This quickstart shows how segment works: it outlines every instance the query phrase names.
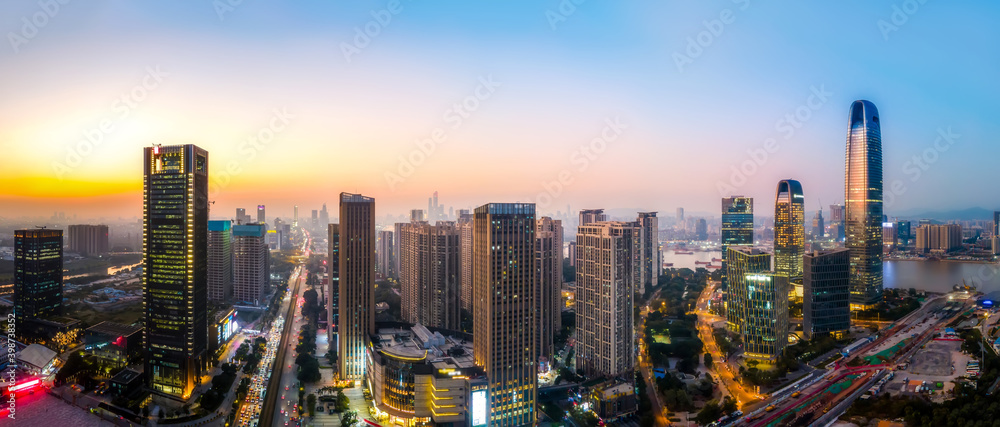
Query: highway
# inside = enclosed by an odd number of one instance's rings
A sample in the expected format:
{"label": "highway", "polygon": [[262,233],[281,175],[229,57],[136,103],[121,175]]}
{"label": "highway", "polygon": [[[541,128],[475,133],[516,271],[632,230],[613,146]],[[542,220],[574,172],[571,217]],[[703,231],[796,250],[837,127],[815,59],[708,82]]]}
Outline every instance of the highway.
{"label": "highway", "polygon": [[715,341],[712,325],[724,319],[709,312],[708,303],[718,283],[709,280],[699,297],[695,311],[698,317],[698,322],[697,326],[699,337],[704,344],[706,352],[712,354],[714,362],[712,368],[715,377],[718,378],[723,396],[729,396],[736,399],[738,408],[742,409],[745,405],[764,397],[752,392],[745,390],[738,380],[732,369],[732,365],[727,360],[726,355],[722,353]]}

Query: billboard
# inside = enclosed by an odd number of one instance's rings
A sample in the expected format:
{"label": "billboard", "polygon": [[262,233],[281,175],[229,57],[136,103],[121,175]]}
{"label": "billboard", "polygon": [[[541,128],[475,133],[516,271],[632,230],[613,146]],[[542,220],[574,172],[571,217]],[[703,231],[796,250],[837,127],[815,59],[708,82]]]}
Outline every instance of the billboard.
{"label": "billboard", "polygon": [[487,412],[488,414],[486,390],[477,390],[472,392],[472,426],[483,426],[487,425]]}

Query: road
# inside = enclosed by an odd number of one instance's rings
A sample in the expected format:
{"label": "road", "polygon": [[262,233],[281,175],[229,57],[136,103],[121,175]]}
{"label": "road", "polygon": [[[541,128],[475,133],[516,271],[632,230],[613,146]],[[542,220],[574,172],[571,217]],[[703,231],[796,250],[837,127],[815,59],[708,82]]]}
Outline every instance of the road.
{"label": "road", "polygon": [[[298,392],[297,368],[294,363],[295,357],[295,347],[302,324],[301,307],[303,302],[302,297],[302,290],[310,272],[302,266],[298,266],[296,277],[290,281],[291,290],[286,298],[288,302],[295,301],[287,312],[292,316],[284,331],[281,341],[282,346],[277,357],[277,378],[275,392],[268,400],[268,417],[260,419],[264,425],[281,426],[292,425],[291,418],[295,417],[300,418],[297,412]],[[309,247],[311,240],[307,238],[304,247],[303,261],[307,259],[310,255]],[[286,306],[282,305],[283,313]]]}
{"label": "road", "polygon": [[[651,402],[656,419],[656,425],[661,426],[669,425],[670,423],[666,416],[666,409],[660,401],[651,364],[644,339],[645,324],[646,318],[649,312],[648,308],[640,311],[642,321],[638,322],[636,335],[637,335],[640,348],[638,360],[641,375],[646,383],[646,390]],[[658,289],[647,302],[656,299],[660,292]]]}
{"label": "road", "polygon": [[715,377],[719,379],[720,389],[724,396],[734,397],[737,402],[737,407],[741,409],[749,403],[763,398],[764,396],[745,390],[739,382],[730,364],[715,342],[714,331],[712,325],[724,319],[709,312],[708,305],[717,283],[709,280],[699,297],[695,311],[698,317],[698,322],[697,326],[699,337],[704,344],[706,351],[712,355],[715,362],[712,367]]}

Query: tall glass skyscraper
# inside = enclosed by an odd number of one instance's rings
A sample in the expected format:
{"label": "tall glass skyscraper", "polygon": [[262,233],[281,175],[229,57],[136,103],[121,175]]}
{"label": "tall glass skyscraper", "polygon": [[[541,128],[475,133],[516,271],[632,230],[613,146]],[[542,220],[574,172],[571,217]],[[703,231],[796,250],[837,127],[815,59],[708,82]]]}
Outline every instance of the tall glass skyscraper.
{"label": "tall glass skyscraper", "polygon": [[724,289],[727,284],[726,251],[728,246],[745,245],[753,245],[753,198],[740,196],[735,196],[722,199],[721,214],[721,249],[724,261],[722,263],[722,283]]}
{"label": "tall glass skyscraper", "polygon": [[62,314],[63,292],[63,231],[50,229],[27,229],[14,231],[14,320],[17,335],[24,336],[26,331],[25,322],[37,318],[42,318]]}
{"label": "tall glass skyscraper", "polygon": [[882,152],[879,114],[874,104],[863,99],[853,102],[850,110],[846,149],[845,216],[846,245],[850,252],[851,309],[864,309],[875,305],[881,300],[883,285],[882,256],[883,181],[882,166]]}
{"label": "tall glass skyscraper", "polygon": [[774,247],[775,273],[787,277],[792,285],[794,297],[802,298],[802,293],[803,255],[805,242],[804,219],[804,198],[801,184],[797,180],[781,180],[776,190],[774,228]]}
{"label": "tall glass skyscraper", "polygon": [[759,360],[772,361],[781,355],[787,344],[789,326],[788,313],[788,278],[770,271],[771,255],[751,246],[729,246],[726,252],[729,286],[727,305],[727,326],[742,337],[744,357]]}
{"label": "tall glass skyscraper", "polygon": [[148,387],[155,392],[175,398],[188,399],[206,368],[208,340],[207,311],[208,253],[208,152],[198,147],[189,145],[148,147],[144,149],[143,290],[145,369]]}
{"label": "tall glass skyscraper", "polygon": [[375,253],[375,199],[358,194],[341,193],[338,234],[338,281],[339,291],[338,295],[339,323],[338,338],[341,379],[360,381],[365,377],[365,343],[369,335],[374,334],[376,330],[374,325]]}

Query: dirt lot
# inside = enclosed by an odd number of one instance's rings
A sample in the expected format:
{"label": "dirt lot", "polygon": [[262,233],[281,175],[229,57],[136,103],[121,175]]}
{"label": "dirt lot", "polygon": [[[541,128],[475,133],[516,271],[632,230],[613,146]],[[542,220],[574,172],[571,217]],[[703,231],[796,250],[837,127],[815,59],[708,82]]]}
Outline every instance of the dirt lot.
{"label": "dirt lot", "polygon": [[922,349],[913,356],[909,371],[915,374],[934,376],[944,376],[951,375],[953,364],[952,353],[959,349],[960,342],[944,341],[931,341]]}

